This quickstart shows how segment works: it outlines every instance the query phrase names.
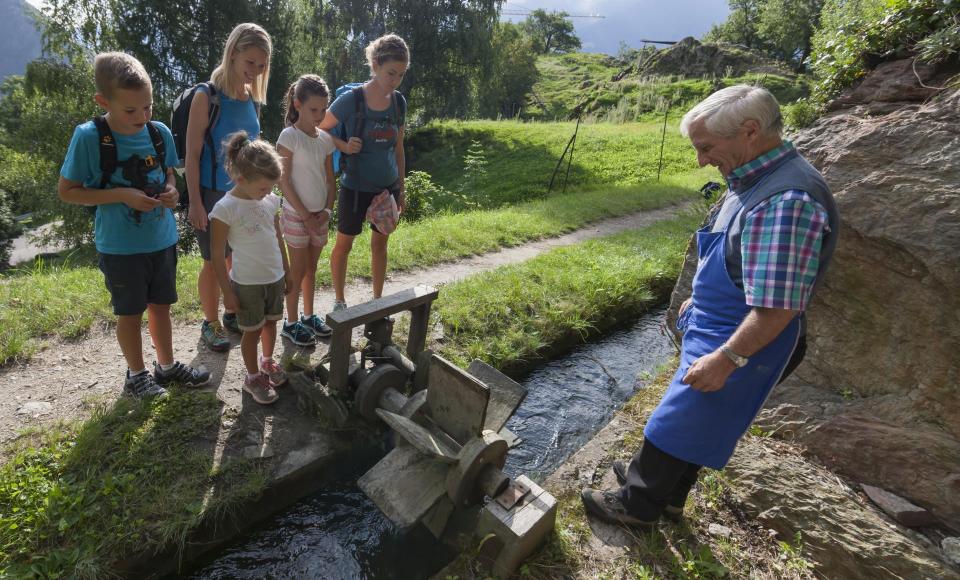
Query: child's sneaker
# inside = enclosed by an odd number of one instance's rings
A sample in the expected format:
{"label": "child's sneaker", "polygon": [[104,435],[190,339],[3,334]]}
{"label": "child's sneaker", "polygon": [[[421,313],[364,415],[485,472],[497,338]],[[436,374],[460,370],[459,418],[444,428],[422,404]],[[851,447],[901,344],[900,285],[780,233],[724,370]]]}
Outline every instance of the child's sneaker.
{"label": "child's sneaker", "polygon": [[149,397],[163,398],[168,395],[167,391],[155,381],[155,377],[145,370],[131,377],[128,369],[123,389],[123,395],[138,398],[151,398]]}
{"label": "child's sneaker", "polygon": [[201,328],[201,341],[211,350],[217,352],[227,352],[231,347],[231,343],[225,338],[223,329],[218,319],[211,322],[203,321]]}
{"label": "child's sneaker", "polygon": [[243,332],[240,328],[238,324],[238,319],[236,313],[230,313],[224,312],[222,319],[222,325],[224,329],[235,334],[242,334]]}
{"label": "child's sneaker", "polygon": [[279,397],[271,385],[269,377],[265,374],[261,372],[252,377],[245,378],[243,389],[250,394],[257,403],[266,405],[274,403]]}
{"label": "child's sneaker", "polygon": [[345,301],[338,301],[338,300],[333,303],[333,306],[332,311],[335,312],[346,309],[347,305]]}
{"label": "child's sneaker", "polygon": [[154,377],[157,382],[162,385],[167,385],[171,383],[176,383],[186,387],[199,387],[209,384],[210,380],[210,373],[204,369],[197,369],[177,361],[175,361],[171,369],[164,371],[158,363],[154,363]]}
{"label": "child's sneaker", "polygon": [[285,337],[298,346],[314,346],[316,342],[312,331],[299,321],[292,323],[284,322],[281,331],[281,336]]}
{"label": "child's sneaker", "polygon": [[309,317],[301,316],[300,323],[310,330],[315,336],[322,337],[329,337],[332,333],[332,329],[319,317],[315,313]]}
{"label": "child's sneaker", "polygon": [[267,359],[261,359],[260,371],[268,376],[271,386],[275,388],[281,386],[287,382],[287,376],[283,368],[272,358]]}

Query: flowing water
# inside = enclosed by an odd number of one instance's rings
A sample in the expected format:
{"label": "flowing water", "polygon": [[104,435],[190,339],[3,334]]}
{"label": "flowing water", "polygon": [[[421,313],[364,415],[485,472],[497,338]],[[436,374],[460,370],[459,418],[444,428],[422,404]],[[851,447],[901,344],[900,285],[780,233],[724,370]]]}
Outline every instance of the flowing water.
{"label": "flowing water", "polygon": [[[191,577],[205,579],[238,578],[408,579],[425,578],[438,571],[455,556],[420,526],[407,533],[399,533],[355,484],[356,478],[372,465],[366,462],[347,478],[328,485],[230,545]],[[520,446],[511,450],[504,470],[510,475],[526,474],[537,481],[552,471],[597,432],[650,374],[674,352],[671,342],[660,326],[665,311],[659,308],[629,327],[612,333],[594,342],[579,346],[564,357],[548,363],[530,373],[522,382],[529,394],[506,426],[523,440]]]}

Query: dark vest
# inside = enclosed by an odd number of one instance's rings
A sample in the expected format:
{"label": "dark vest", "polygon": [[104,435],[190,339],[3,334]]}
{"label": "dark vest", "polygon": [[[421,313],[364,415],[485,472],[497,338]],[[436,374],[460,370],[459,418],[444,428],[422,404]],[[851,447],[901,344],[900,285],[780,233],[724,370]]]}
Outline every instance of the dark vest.
{"label": "dark vest", "polygon": [[733,217],[734,212],[738,212],[727,233],[725,244],[726,269],[734,283],[743,289],[741,240],[747,214],[760,203],[787,190],[804,190],[828,212],[829,231],[825,233],[821,247],[816,285],[820,282],[831,260],[837,241],[839,229],[839,214],[831,191],[820,173],[794,150],[781,159],[771,167],[752,176],[740,184],[737,191],[727,191],[722,208],[711,217],[710,225],[713,232],[721,231]]}

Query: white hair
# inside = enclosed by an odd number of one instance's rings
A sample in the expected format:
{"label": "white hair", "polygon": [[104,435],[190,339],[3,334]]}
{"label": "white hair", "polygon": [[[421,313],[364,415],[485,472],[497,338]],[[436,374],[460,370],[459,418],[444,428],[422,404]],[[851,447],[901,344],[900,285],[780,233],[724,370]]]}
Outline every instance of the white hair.
{"label": "white hair", "polygon": [[710,133],[719,137],[733,138],[745,121],[752,119],[758,122],[763,133],[769,136],[780,136],[783,126],[779,104],[774,96],[765,88],[747,85],[736,85],[714,92],[686,113],[680,123],[680,132],[685,137],[689,136],[690,126],[703,119],[706,128]]}

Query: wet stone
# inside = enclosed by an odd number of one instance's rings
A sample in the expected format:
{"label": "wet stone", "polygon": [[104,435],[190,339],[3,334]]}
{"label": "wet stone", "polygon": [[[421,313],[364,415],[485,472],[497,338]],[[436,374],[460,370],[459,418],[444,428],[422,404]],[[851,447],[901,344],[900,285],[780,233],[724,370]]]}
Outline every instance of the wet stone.
{"label": "wet stone", "polygon": [[936,519],[925,509],[916,505],[897,495],[883,489],[863,484],[861,487],[868,497],[887,514],[899,523],[908,527],[930,526],[936,523]]}

